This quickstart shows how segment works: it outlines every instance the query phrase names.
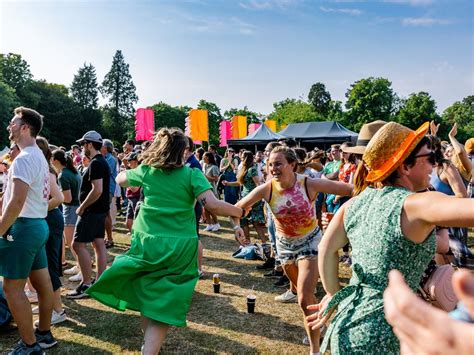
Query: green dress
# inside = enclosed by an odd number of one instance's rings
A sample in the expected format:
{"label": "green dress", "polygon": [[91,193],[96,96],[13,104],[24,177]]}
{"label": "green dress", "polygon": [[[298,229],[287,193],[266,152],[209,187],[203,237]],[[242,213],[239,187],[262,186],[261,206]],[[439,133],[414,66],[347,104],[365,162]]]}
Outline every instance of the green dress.
{"label": "green dress", "polygon": [[[242,224],[245,225],[249,223],[265,223],[266,221],[263,210],[263,200],[260,200],[252,206],[250,213],[246,217],[242,218]],[[258,175],[257,165],[254,165],[248,169],[244,178],[243,186],[241,194],[242,198],[249,194],[253,190],[257,187],[257,186],[253,180],[253,177],[259,176]]]}
{"label": "green dress", "polygon": [[404,237],[400,224],[401,213],[404,201],[413,192],[397,187],[385,187],[381,189],[368,188],[352,201],[344,216],[344,224],[347,235],[352,247],[353,272],[348,286],[336,293],[328,306],[328,310],[337,305],[337,312],[330,325],[324,339],[321,352],[325,352],[329,342],[332,354],[370,353],[393,354],[401,352],[399,342],[384,316],[383,301],[383,292],[388,285],[388,274],[390,270],[397,269],[402,273],[412,290],[416,290],[423,272],[435,253],[435,231],[422,243],[417,245]]}
{"label": "green dress", "polygon": [[145,317],[174,326],[185,326],[192,295],[199,276],[197,263],[198,245],[194,208],[195,200],[202,192],[213,189],[200,170],[183,167],[168,171],[157,169],[144,164],[135,169],[127,171],[127,180],[131,186],[143,188],[145,198],[138,215],[133,224],[131,246],[129,252],[116,257],[111,267],[105,271],[97,282],[88,289],[87,293],[102,303],[121,311],[128,309],[138,311]]}

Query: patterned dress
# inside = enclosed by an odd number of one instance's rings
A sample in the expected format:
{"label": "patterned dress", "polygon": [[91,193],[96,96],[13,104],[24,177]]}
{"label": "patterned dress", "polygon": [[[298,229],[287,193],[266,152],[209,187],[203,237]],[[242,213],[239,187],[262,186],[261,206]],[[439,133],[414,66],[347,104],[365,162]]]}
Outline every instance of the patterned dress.
{"label": "patterned dress", "polygon": [[338,305],[338,310],[329,327],[322,345],[322,353],[330,346],[332,354],[373,353],[386,354],[398,354],[400,350],[399,342],[384,316],[383,303],[383,292],[388,285],[388,272],[393,269],[399,270],[412,290],[416,290],[422,274],[435,252],[435,235],[434,230],[422,244],[416,244],[404,237],[400,224],[401,213],[404,201],[412,192],[400,187],[385,187],[381,189],[367,188],[363,193],[354,199],[344,215],[344,224],[348,238],[352,246],[353,271],[349,285],[336,293],[328,306],[328,310]]}
{"label": "patterned dress", "polygon": [[[263,200],[260,200],[252,206],[252,209],[247,217],[243,218],[242,221],[244,225],[250,223],[265,223],[266,221],[263,210]],[[252,190],[256,188],[257,186],[253,180],[253,177],[258,177],[258,172],[257,167],[258,166],[254,165],[249,169],[244,177],[244,181],[242,190],[241,195],[242,198],[249,194]]]}

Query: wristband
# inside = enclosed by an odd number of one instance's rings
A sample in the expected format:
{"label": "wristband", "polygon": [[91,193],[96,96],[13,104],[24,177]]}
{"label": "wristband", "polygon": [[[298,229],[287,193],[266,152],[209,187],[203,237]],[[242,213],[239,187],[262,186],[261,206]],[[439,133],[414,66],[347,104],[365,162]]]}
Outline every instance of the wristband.
{"label": "wristband", "polygon": [[233,230],[235,231],[240,228],[241,228],[241,227],[237,225],[233,227]]}

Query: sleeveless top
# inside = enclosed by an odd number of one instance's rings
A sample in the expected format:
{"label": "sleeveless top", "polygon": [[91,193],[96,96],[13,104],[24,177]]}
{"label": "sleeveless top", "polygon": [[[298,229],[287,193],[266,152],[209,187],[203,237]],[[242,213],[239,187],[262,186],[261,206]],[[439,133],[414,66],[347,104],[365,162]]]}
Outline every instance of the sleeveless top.
{"label": "sleeveless top", "polygon": [[455,195],[452,189],[449,184],[444,183],[440,178],[435,168],[433,171],[430,177],[430,183],[435,190],[439,192],[443,193],[447,195],[453,196]]}
{"label": "sleeveless top", "polygon": [[332,354],[362,353],[398,354],[400,350],[399,342],[384,316],[383,301],[383,292],[388,285],[388,272],[393,269],[400,270],[411,290],[416,290],[424,270],[435,253],[435,234],[434,229],[423,243],[415,244],[404,236],[400,224],[401,213],[405,199],[414,192],[398,187],[385,187],[381,189],[368,188],[352,201],[344,216],[344,225],[349,241],[352,246],[352,276],[348,285],[335,294],[329,304],[328,310],[338,305],[338,310],[329,327],[323,342],[321,353],[325,352],[329,342]]}
{"label": "sleeveless top", "polygon": [[288,238],[300,238],[305,237],[314,231],[318,226],[316,217],[315,202],[310,199],[306,185],[306,177],[304,175],[296,174],[296,181],[292,188],[279,190],[276,183],[272,178],[271,185],[271,193],[269,203],[274,219],[277,235]]}

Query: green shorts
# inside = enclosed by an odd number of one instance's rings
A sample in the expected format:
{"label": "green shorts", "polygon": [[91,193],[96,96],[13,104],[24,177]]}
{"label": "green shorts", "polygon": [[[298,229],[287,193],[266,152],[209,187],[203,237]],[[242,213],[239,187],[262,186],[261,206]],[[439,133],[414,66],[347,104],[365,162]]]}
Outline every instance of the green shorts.
{"label": "green shorts", "polygon": [[0,237],[0,275],[10,279],[26,279],[32,270],[37,270],[47,268],[47,258],[45,248],[46,243],[48,239],[49,231],[46,220],[41,218],[23,218],[19,217],[14,223],[4,237],[10,236],[14,240],[10,241],[3,237]]}

